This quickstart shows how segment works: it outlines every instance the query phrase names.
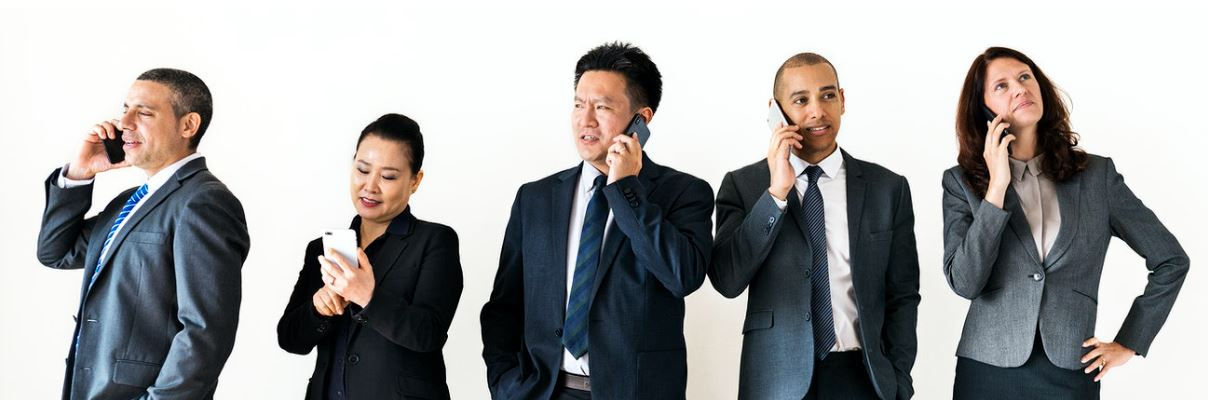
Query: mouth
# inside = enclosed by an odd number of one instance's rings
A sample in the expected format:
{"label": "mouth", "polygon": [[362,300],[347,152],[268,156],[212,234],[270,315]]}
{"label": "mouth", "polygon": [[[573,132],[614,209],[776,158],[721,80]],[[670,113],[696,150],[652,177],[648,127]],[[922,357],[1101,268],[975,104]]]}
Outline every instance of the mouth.
{"label": "mouth", "polygon": [[367,197],[360,197],[359,200],[362,206],[368,208],[372,208],[378,206],[383,202],[377,200],[371,199]]}
{"label": "mouth", "polygon": [[831,125],[827,124],[813,127],[805,127],[803,132],[811,136],[822,136],[827,134],[831,132]]}
{"label": "mouth", "polygon": [[599,142],[601,138],[599,135],[591,134],[581,134],[579,137],[579,141],[586,144],[593,144]]}
{"label": "mouth", "polygon": [[1035,104],[1032,101],[1026,100],[1021,103],[1015,107],[1013,111],[1017,111],[1033,105]]}
{"label": "mouth", "polygon": [[123,139],[123,150],[128,150],[139,146],[143,143],[140,141]]}

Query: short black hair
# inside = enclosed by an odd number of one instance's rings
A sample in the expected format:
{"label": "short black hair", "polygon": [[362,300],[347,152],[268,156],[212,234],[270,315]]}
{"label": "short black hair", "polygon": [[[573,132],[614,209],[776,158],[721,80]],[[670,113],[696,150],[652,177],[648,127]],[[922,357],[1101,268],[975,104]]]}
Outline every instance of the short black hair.
{"label": "short black hair", "polygon": [[626,78],[626,93],[635,110],[643,106],[649,106],[652,110],[657,111],[662,92],[662,84],[661,75],[655,63],[639,48],[628,43],[613,42],[601,45],[590,50],[579,59],[576,65],[574,82],[576,89],[582,75],[589,71],[607,71],[619,73]]}
{"label": "short black hair", "polygon": [[840,87],[838,77],[837,70],[829,60],[819,54],[810,52],[805,52],[796,54],[785,60],[777,71],[774,79],[773,92],[773,98],[780,88],[782,76],[785,70],[802,66],[815,65],[824,63],[830,66],[836,77],[836,86]]}
{"label": "short black hair", "polygon": [[171,103],[176,117],[180,118],[189,113],[194,112],[198,113],[201,119],[200,125],[196,133],[191,139],[189,144],[191,149],[196,149],[210,122],[212,115],[212,96],[206,84],[197,76],[189,72],[177,69],[167,68],[156,68],[147,71],[138,76],[137,80],[151,81],[168,86],[173,93],[173,97]]}
{"label": "short black hair", "polygon": [[387,140],[401,143],[406,145],[408,154],[403,154],[410,162],[412,175],[416,174],[421,169],[424,156],[424,148],[423,137],[417,122],[406,116],[395,113],[388,113],[367,125],[362,131],[357,142],[357,149],[364,140],[371,135]]}

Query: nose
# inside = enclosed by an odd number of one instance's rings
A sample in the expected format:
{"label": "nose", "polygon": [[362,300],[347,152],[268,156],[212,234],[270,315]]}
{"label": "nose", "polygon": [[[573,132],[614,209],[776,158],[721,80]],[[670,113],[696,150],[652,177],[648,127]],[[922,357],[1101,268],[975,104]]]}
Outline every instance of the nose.
{"label": "nose", "polygon": [[124,131],[133,131],[135,127],[134,121],[136,117],[136,111],[132,108],[123,113],[118,121],[117,129]]}
{"label": "nose", "polygon": [[381,178],[379,174],[375,172],[371,172],[366,178],[362,187],[363,190],[371,194],[376,194],[380,192],[380,184]]}
{"label": "nose", "polygon": [[805,110],[805,116],[806,121],[817,119],[821,117],[822,111],[820,103],[821,102],[813,101],[806,105]]}
{"label": "nose", "polygon": [[593,107],[585,106],[582,110],[577,117],[577,125],[583,128],[594,128],[598,126],[598,122],[596,117],[596,113]]}

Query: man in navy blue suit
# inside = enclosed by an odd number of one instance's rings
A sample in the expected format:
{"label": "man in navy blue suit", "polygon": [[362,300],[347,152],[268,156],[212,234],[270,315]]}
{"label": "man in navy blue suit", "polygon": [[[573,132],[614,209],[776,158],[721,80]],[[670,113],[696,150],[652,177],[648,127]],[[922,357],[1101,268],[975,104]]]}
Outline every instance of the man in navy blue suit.
{"label": "man in navy blue suit", "polygon": [[650,122],[661,98],[661,76],[655,64],[638,47],[615,42],[592,49],[576,63],[572,137],[583,163],[520,187],[507,226],[493,292],[480,314],[489,386],[493,399],[684,399],[687,376],[685,341],[683,336],[684,298],[704,282],[711,246],[712,188],[703,180],[655,163],[643,152],[639,140],[624,131],[635,114]]}

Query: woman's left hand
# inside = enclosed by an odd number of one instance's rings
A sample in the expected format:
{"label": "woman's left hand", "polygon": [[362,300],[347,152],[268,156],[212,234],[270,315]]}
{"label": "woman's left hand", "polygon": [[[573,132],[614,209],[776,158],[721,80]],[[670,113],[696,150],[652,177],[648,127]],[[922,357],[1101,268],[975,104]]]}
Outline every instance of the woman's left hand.
{"label": "woman's left hand", "polygon": [[1099,369],[1099,373],[1095,376],[1094,381],[1098,382],[1106,375],[1109,370],[1115,367],[1123,365],[1136,355],[1136,352],[1116,342],[1102,342],[1095,337],[1083,341],[1082,348],[1093,347],[1095,348],[1084,355],[1081,360],[1082,364],[1094,360],[1091,364],[1085,368],[1084,373],[1089,374],[1096,369]]}
{"label": "woman's left hand", "polygon": [[337,252],[331,251],[331,257],[336,263],[329,262],[323,255],[318,256],[325,285],[346,299],[362,307],[366,307],[372,297],[375,287],[375,280],[372,267],[366,255],[362,249],[358,248],[358,267],[353,267]]}

